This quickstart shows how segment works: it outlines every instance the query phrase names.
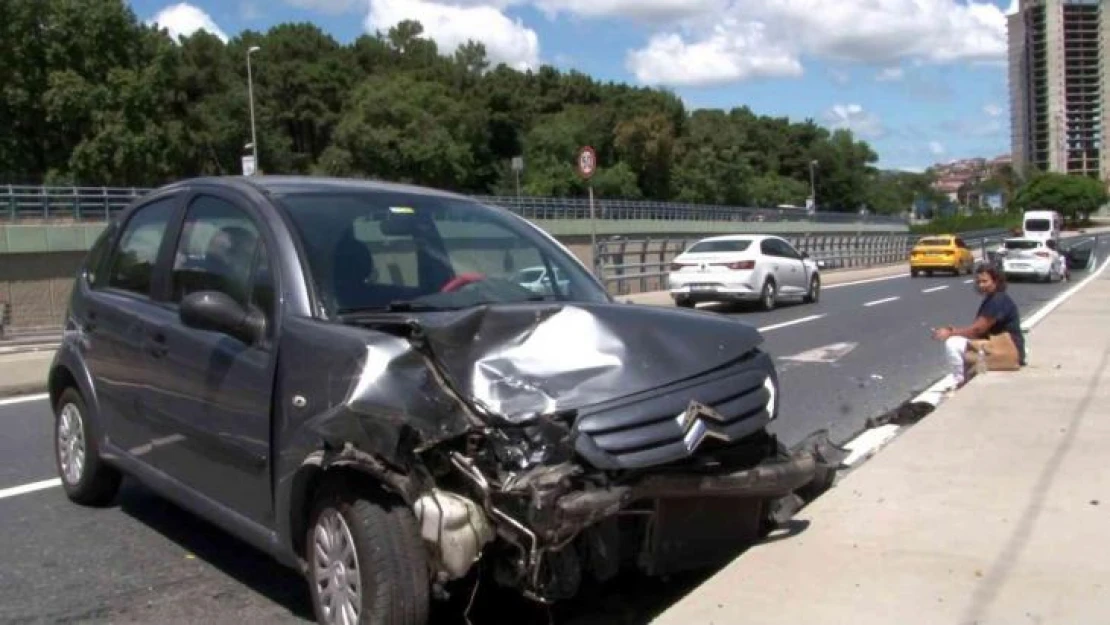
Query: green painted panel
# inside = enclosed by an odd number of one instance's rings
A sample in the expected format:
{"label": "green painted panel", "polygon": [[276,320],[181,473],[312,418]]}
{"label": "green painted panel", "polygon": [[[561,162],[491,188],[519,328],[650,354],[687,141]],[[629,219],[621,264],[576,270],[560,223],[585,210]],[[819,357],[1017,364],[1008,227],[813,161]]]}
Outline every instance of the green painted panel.
{"label": "green painted panel", "polygon": [[[743,222],[676,220],[672,221],[654,220],[597,220],[596,232],[599,237],[618,235],[629,237],[643,236],[698,235],[771,232],[781,233],[876,232],[904,232],[908,229],[903,226],[854,223],[837,224],[798,222]],[[106,225],[102,223],[92,224],[17,225],[0,226],[0,253],[17,253],[83,251],[89,249]],[[556,237],[589,237],[591,233],[591,222],[587,220],[532,220],[539,226]]]}
{"label": "green painted panel", "polygon": [[82,251],[88,249],[85,240],[83,227],[78,225],[47,227],[46,236],[47,251],[53,252],[72,251]]}
{"label": "green painted panel", "polygon": [[8,243],[8,253],[28,253],[49,251],[47,243],[47,230],[50,226],[30,225],[14,225],[6,227],[5,235]]}

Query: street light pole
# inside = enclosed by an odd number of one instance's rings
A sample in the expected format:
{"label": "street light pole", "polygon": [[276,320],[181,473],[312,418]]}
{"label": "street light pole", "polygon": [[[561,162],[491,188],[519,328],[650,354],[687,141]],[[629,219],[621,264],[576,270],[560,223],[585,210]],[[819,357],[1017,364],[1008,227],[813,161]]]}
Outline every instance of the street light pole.
{"label": "street light pole", "polygon": [[809,165],[811,184],[811,192],[812,208],[813,212],[816,212],[817,208],[815,182],[815,171],[814,169],[818,162],[816,159],[810,161]]}
{"label": "street light pole", "polygon": [[253,82],[251,64],[251,55],[260,50],[260,46],[253,46],[248,49],[246,57],[248,74],[248,84],[251,126],[252,148],[254,163],[254,174],[259,168],[258,152],[255,123],[255,117],[253,93]]}

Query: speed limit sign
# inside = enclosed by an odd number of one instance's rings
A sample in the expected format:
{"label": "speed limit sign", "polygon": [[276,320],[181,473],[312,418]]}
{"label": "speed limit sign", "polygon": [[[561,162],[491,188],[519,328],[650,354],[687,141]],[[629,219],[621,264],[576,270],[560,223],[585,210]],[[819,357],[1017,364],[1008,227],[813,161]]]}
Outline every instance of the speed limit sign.
{"label": "speed limit sign", "polygon": [[584,146],[579,152],[578,157],[577,168],[580,175],[588,179],[594,174],[597,164],[596,154],[593,148],[589,146]]}

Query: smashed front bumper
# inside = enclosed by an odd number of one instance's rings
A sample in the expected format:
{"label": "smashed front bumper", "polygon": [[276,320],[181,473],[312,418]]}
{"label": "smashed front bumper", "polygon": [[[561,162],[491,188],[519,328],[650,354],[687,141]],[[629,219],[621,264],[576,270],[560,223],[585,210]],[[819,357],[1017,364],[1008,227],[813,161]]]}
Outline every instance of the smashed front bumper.
{"label": "smashed front bumper", "polygon": [[792,452],[785,452],[770,436],[756,437],[747,445],[736,446],[698,462],[634,472],[606,473],[571,462],[537,466],[503,481],[483,471],[473,459],[454,450],[449,461],[469,483],[469,493],[486,514],[496,534],[516,549],[493,556],[501,584],[519,588],[525,596],[544,603],[573,596],[586,572],[598,580],[615,573],[619,561],[631,561],[643,572],[656,575],[711,566],[757,540],[763,531],[787,518],[803,502],[799,494],[832,475],[844,455],[823,436],[817,436]]}

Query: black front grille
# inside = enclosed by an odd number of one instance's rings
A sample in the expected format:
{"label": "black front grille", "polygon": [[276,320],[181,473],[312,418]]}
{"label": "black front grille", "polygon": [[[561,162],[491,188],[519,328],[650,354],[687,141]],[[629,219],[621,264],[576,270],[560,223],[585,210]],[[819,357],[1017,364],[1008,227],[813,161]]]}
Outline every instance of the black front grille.
{"label": "black front grille", "polygon": [[[772,417],[766,408],[771,395],[763,384],[771,373],[769,359],[746,362],[743,368],[699,382],[672,389],[661,389],[655,393],[614,406],[605,406],[580,411],[577,426],[579,434],[577,449],[595,467],[605,469],[638,469],[680,461],[702,452],[701,445],[688,450],[680,417],[692,400],[710,407],[723,417],[722,421],[707,420],[712,430],[730,442],[740,440],[764,427]],[[706,437],[705,449],[709,447],[710,438]]]}

